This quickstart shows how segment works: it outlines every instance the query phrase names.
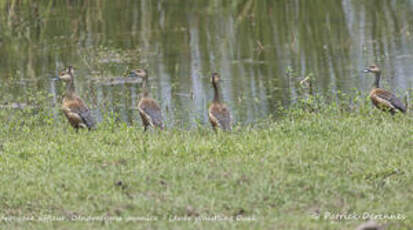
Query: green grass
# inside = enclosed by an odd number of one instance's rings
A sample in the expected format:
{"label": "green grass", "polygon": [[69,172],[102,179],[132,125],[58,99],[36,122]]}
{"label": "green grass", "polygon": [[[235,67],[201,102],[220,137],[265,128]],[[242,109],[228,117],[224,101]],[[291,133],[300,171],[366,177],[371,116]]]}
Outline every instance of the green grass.
{"label": "green grass", "polygon": [[[364,221],[360,219],[340,220],[327,218],[327,213],[349,215],[361,215],[366,212],[377,214],[401,214],[404,220],[390,219],[376,220],[381,223],[387,222],[389,229],[410,229],[413,225],[413,211],[411,202],[413,198],[413,122],[411,116],[391,116],[373,109],[366,112],[342,112],[326,109],[317,113],[310,113],[297,108],[275,121],[262,121],[252,127],[236,127],[234,132],[215,135],[209,127],[190,130],[169,129],[163,132],[149,132],[145,134],[139,124],[129,127],[123,124],[106,121],[95,131],[75,133],[66,123],[57,123],[47,117],[28,119],[10,119],[1,126],[0,173],[0,217],[44,217],[49,215],[66,219],[47,223],[34,221],[3,221],[2,225],[10,227],[61,228],[67,229],[77,227],[98,229],[120,227],[155,229],[162,228],[183,229],[211,228],[274,229],[353,229]],[[120,222],[100,221],[91,222],[67,221],[76,216],[101,216],[126,219],[132,217],[157,218],[157,221]],[[214,216],[233,220],[208,222],[194,220]],[[174,216],[191,220],[172,222]],[[3,111],[0,118],[5,122],[7,113]],[[244,217],[244,221],[233,221],[238,216]],[[314,218],[314,213],[321,213],[321,218]]]}

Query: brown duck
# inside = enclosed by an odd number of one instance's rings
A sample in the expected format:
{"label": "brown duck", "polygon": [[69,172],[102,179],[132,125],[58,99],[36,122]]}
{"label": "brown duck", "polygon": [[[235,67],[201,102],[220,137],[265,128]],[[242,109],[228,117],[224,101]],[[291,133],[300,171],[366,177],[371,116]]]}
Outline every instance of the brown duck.
{"label": "brown duck", "polygon": [[157,127],[163,130],[163,122],[162,115],[160,107],[156,101],[149,96],[148,87],[148,75],[146,70],[142,69],[136,69],[130,73],[132,77],[140,77],[143,81],[143,90],[141,98],[138,104],[138,109],[145,131],[150,127]]}
{"label": "brown duck", "polygon": [[75,91],[73,71],[73,67],[69,66],[65,71],[60,72],[57,79],[66,82],[66,89],[62,104],[62,109],[70,124],[78,131],[79,128],[88,128],[89,130],[94,128],[96,123],[88,107],[80,97],[76,95]]}
{"label": "brown duck", "polygon": [[389,111],[392,115],[399,111],[403,113],[407,112],[406,111],[406,106],[402,103],[400,99],[390,92],[380,88],[380,83],[381,71],[376,65],[372,65],[367,67],[364,71],[366,73],[371,73],[375,74],[375,81],[373,87],[373,88],[370,92],[370,98],[373,104],[378,108],[384,111]]}
{"label": "brown duck", "polygon": [[209,120],[215,132],[217,132],[217,128],[220,128],[225,131],[231,131],[231,115],[229,110],[225,104],[221,103],[219,91],[219,85],[220,77],[218,73],[213,73],[211,76],[211,81],[214,91],[214,97],[212,103],[209,107],[208,113],[209,117]]}

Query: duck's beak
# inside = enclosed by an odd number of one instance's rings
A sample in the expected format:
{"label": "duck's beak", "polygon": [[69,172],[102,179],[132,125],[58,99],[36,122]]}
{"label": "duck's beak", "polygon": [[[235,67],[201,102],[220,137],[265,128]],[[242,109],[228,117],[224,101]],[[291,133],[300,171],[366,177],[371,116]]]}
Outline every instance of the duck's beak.
{"label": "duck's beak", "polygon": [[363,70],[364,73],[369,73],[370,71],[370,70],[366,68],[366,69]]}
{"label": "duck's beak", "polygon": [[59,81],[61,79],[57,76],[51,79],[53,81]]}

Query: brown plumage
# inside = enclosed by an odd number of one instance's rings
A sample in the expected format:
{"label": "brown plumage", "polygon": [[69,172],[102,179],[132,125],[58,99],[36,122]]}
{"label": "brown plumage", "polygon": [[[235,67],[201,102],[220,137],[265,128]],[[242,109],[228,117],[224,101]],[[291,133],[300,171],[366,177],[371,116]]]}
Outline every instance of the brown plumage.
{"label": "brown plumage", "polygon": [[131,72],[131,77],[138,77],[142,78],[143,82],[143,92],[140,100],[138,104],[138,109],[144,128],[145,132],[148,127],[157,127],[163,129],[162,115],[160,107],[156,101],[149,96],[148,88],[147,83],[148,85],[148,75],[146,70],[138,69]]}
{"label": "brown plumage", "polygon": [[213,73],[211,77],[211,82],[214,89],[214,97],[211,105],[210,106],[208,112],[209,110],[208,116],[209,114],[209,120],[215,132],[216,130],[217,132],[217,128],[220,128],[225,131],[231,131],[231,115],[229,110],[225,104],[221,103],[220,98],[219,89],[218,85],[219,85],[220,78],[218,73]]}
{"label": "brown plumage", "polygon": [[90,110],[80,97],[76,95],[74,86],[73,67],[69,66],[67,69],[59,73],[58,80],[63,80],[66,84],[66,89],[62,104],[62,109],[69,122],[76,130],[76,131],[80,128],[88,128],[89,130],[95,127],[95,121],[92,115]]}
{"label": "brown plumage", "polygon": [[380,88],[380,83],[381,71],[376,65],[372,65],[368,67],[367,67],[364,72],[369,73],[374,73],[375,75],[375,81],[372,89],[369,96],[373,104],[378,108],[384,111],[387,111],[393,114],[399,111],[403,113],[407,112],[406,111],[406,106],[402,103],[400,99],[390,92]]}

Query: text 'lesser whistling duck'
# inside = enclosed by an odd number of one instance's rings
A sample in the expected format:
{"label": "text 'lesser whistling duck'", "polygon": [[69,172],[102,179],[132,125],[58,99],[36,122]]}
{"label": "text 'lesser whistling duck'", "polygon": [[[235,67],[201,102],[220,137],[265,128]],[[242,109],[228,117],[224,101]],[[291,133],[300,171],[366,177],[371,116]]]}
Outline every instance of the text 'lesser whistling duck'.
{"label": "text 'lesser whistling duck'", "polygon": [[78,131],[79,128],[88,128],[89,130],[95,127],[95,121],[89,109],[82,99],[78,96],[77,96],[75,92],[73,71],[73,67],[69,66],[65,71],[60,72],[57,79],[66,82],[66,89],[62,104],[62,109],[65,115],[72,126]]}
{"label": "text 'lesser whistling duck'", "polygon": [[143,81],[142,91],[143,90],[141,98],[138,104],[138,109],[144,128],[145,132],[149,126],[153,127],[157,127],[163,130],[163,122],[162,115],[160,107],[156,101],[149,96],[148,87],[148,75],[146,70],[142,69],[136,69],[130,73],[132,77],[138,77],[142,79]]}
{"label": "text 'lesser whistling duck'", "polygon": [[405,113],[406,111],[406,106],[402,103],[400,99],[390,92],[380,88],[380,83],[381,71],[376,65],[372,65],[367,67],[364,71],[366,73],[371,73],[375,74],[375,81],[372,89],[369,96],[374,105],[378,108],[384,111],[388,111],[392,114],[396,113],[398,111]]}
{"label": "text 'lesser whistling duck'", "polygon": [[209,107],[208,113],[209,117],[209,120],[215,132],[217,132],[217,128],[220,128],[225,131],[231,131],[231,115],[229,110],[225,104],[221,103],[219,91],[219,85],[220,77],[218,73],[213,73],[211,76],[211,81],[214,91],[214,97],[212,103]]}

